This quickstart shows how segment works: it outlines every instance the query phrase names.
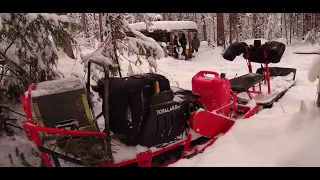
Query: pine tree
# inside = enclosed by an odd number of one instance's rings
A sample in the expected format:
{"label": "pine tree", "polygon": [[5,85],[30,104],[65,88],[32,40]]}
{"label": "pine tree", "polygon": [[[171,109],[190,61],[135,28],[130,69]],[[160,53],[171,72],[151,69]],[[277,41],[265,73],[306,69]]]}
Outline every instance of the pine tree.
{"label": "pine tree", "polygon": [[[132,65],[138,66],[142,64],[141,58],[146,59],[149,65],[150,72],[156,72],[157,68],[156,59],[164,58],[164,53],[161,47],[153,38],[147,37],[140,32],[135,30],[131,29],[125,18],[126,18],[125,14],[116,14],[108,13],[103,15],[104,23],[105,21],[104,36],[104,41],[95,52],[82,56],[82,60],[86,68],[87,66],[88,60],[92,59],[108,65],[111,76],[122,76],[121,69],[119,61],[127,60],[129,63],[129,71],[132,70]],[[135,61],[129,60],[124,54],[123,50],[129,51],[129,52],[134,54],[138,57]],[[147,28],[153,25],[150,20],[146,19]],[[133,33],[134,37],[127,36],[127,32]],[[93,67],[94,71],[100,71],[99,68]],[[100,73],[93,73],[94,78],[100,78],[95,75]]]}
{"label": "pine tree", "polygon": [[58,52],[57,48],[61,47],[66,43],[65,39],[69,36],[68,28],[69,20],[67,16],[47,13],[2,13],[0,17],[0,86],[1,92],[5,91],[7,96],[8,94],[11,99],[19,100],[19,93],[25,91],[28,84],[55,79],[64,75],[56,69],[58,57]]}

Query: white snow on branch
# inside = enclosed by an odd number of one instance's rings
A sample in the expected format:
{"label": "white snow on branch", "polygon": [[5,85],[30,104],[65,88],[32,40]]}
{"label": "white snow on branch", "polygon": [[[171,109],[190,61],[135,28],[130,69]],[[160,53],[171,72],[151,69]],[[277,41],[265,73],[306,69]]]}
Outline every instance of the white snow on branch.
{"label": "white snow on branch", "polygon": [[[197,25],[195,22],[191,21],[155,21],[151,23],[153,24],[152,29],[162,30],[167,31],[175,30],[192,29],[196,29],[197,31]],[[138,30],[146,30],[147,27],[145,22],[141,22],[137,23],[129,24],[129,26],[131,29]]]}
{"label": "white snow on branch", "polygon": [[153,18],[154,21],[158,21],[163,19],[163,18],[160,14],[156,14]]}
{"label": "white snow on branch", "polygon": [[60,15],[48,13],[39,13],[39,15],[43,17],[46,21],[52,21],[56,24],[54,25],[58,25],[60,21],[61,22],[69,22],[69,19],[67,15]]}
{"label": "white snow on branch", "polygon": [[98,50],[91,53],[87,54],[82,58],[82,62],[80,63],[84,63],[85,67],[89,66],[88,65],[89,60],[93,60],[103,64],[109,65],[113,67],[117,67],[117,64],[113,63],[111,59],[107,57],[106,57],[102,54],[103,48],[102,48],[98,49]]}
{"label": "white snow on branch", "polygon": [[26,16],[28,22],[30,23],[34,20],[38,18],[38,14],[36,13],[28,13]]}
{"label": "white snow on branch", "polygon": [[154,51],[155,58],[159,59],[164,57],[164,52],[161,46],[152,38],[146,36],[140,32],[132,29],[131,30],[136,36],[137,37],[143,40],[144,41],[134,40],[138,38],[132,38],[128,37],[129,40],[137,42],[153,49],[155,52]]}

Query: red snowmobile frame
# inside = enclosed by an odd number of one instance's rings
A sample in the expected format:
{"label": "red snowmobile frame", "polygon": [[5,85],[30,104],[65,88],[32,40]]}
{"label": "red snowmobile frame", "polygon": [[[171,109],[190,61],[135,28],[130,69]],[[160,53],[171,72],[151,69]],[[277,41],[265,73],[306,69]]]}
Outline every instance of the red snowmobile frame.
{"label": "red snowmobile frame", "polygon": [[[176,92],[179,94],[188,94],[198,98],[198,102],[203,104],[204,109],[199,109],[191,113],[189,120],[189,126],[186,130],[188,134],[185,138],[176,142],[170,143],[164,147],[158,150],[154,150],[150,149],[137,154],[131,159],[119,162],[103,161],[98,165],[104,167],[117,167],[135,164],[141,167],[148,167],[152,166],[153,158],[159,155],[172,150],[180,148],[181,156],[172,161],[159,165],[165,167],[181,159],[191,157],[196,154],[201,153],[208,147],[212,145],[221,135],[227,133],[233,125],[236,120],[249,118],[256,112],[258,107],[257,103],[253,100],[250,105],[238,104],[236,94],[230,88],[230,82],[223,73],[220,76],[218,73],[209,71],[199,71],[192,79],[192,92],[181,89]],[[57,135],[72,136],[96,136],[105,137],[109,135],[109,110],[105,107],[105,128],[104,132],[99,132],[72,130],[45,127],[38,125],[32,116],[31,105],[31,91],[36,89],[36,84],[31,84],[26,93],[20,95],[21,97],[27,118],[24,122],[23,127],[30,141],[34,141],[38,148],[44,162],[47,167],[60,167],[59,158],[79,165],[83,165],[82,161],[59,153],[45,147],[40,133],[45,133]],[[90,63],[95,63],[103,66],[107,71],[107,66],[95,61],[90,60],[88,66],[88,72],[87,93],[90,93],[90,68]],[[204,142],[196,142],[195,135],[191,132],[195,132],[208,139]],[[104,101],[108,100],[108,83],[105,88],[105,96]],[[208,73],[214,75],[214,78],[207,78]],[[101,116],[101,114],[94,118],[95,120]],[[235,114],[240,111],[242,115]],[[109,78],[105,78],[107,84]],[[251,82],[251,88],[255,82]],[[93,116],[94,116],[93,109],[91,108]],[[105,106],[108,107],[108,101]],[[109,75],[106,72],[106,77]],[[211,103],[216,100],[214,104]]]}
{"label": "red snowmobile frame", "polygon": [[[262,82],[265,81],[267,86],[267,93],[269,94],[272,92],[271,87],[271,83],[270,81],[271,77],[280,76],[285,76],[289,74],[290,73],[294,73],[293,80],[295,80],[296,73],[296,69],[292,68],[274,67],[269,67],[268,58],[266,51],[263,50],[264,62],[265,67],[262,67],[256,70],[256,73],[253,73],[249,52],[251,48],[256,48],[253,46],[244,46],[245,50],[245,55],[247,58],[247,63],[248,69],[250,74],[242,75],[242,76],[231,79],[231,89],[238,94],[242,92],[246,92],[249,98],[253,100],[253,97],[251,93],[256,94],[261,94],[262,92]],[[238,83],[236,81],[240,80],[240,82],[242,78],[249,78],[249,76],[253,77],[249,80],[254,81],[252,88],[250,88],[251,90],[244,91],[244,89],[240,88]],[[270,108],[272,107],[274,102],[275,102],[283,96],[289,88],[291,88],[294,84],[293,85],[289,87],[285,90],[278,94],[277,96],[266,103],[259,103],[258,101],[258,105],[262,106],[264,108]],[[246,82],[241,82],[240,86],[247,88],[249,86],[245,86]]]}

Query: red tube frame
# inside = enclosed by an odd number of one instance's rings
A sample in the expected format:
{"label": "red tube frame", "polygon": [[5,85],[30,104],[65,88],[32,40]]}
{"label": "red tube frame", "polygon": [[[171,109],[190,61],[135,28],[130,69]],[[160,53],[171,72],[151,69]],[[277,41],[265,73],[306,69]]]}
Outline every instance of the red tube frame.
{"label": "red tube frame", "polygon": [[[31,91],[36,89],[36,84],[32,83],[34,84],[29,85],[27,92],[28,93],[22,94],[20,94],[21,99],[22,99],[24,110],[26,114],[27,120],[23,122],[23,128],[29,140],[35,142],[37,146],[43,146],[41,139],[38,133],[39,132],[49,133],[54,134],[61,134],[73,136],[99,136],[103,137],[107,136],[107,134],[103,132],[78,131],[74,130],[64,130],[56,128],[51,128],[39,126],[35,125],[35,123],[32,116],[31,109],[31,105],[30,107],[31,101],[30,102],[31,96]],[[50,161],[50,160],[49,156],[45,153],[44,152],[40,152],[43,159],[47,167],[53,167]]]}
{"label": "red tube frame", "polygon": [[[28,89],[27,93],[19,95],[23,101],[23,105],[27,118],[28,119],[24,121],[23,128],[25,131],[29,140],[35,142],[38,147],[43,146],[39,133],[40,132],[48,133],[53,134],[62,134],[72,136],[99,136],[104,137],[108,135],[103,132],[91,132],[72,130],[65,130],[56,128],[52,128],[44,127],[36,125],[33,119],[31,111],[30,101],[31,95],[32,90],[36,89],[36,84],[31,84]],[[124,161],[118,163],[114,163],[110,161],[103,161],[99,166],[107,166],[116,167],[123,166],[134,163],[138,162],[139,166],[142,167],[151,166],[152,161],[152,157],[175,148],[184,144],[184,147],[181,158],[168,163],[161,166],[165,167],[176,162],[181,159],[185,158],[188,152],[195,150],[195,153],[202,153],[205,149],[213,144],[219,137],[215,137],[211,140],[205,143],[190,147],[190,143],[192,138],[192,134],[188,134],[187,138],[157,151],[153,152],[149,150],[138,154],[136,158]],[[246,114],[243,117],[243,119],[252,116],[257,109],[257,105],[253,108],[248,107],[243,105],[236,104],[236,94],[231,90],[232,101],[227,105],[216,110],[219,111],[225,108],[233,107],[233,113],[237,109],[248,110]],[[41,152],[40,153],[47,167],[53,167],[48,154]],[[196,147],[203,144],[207,144],[199,150],[196,149]],[[231,128],[231,126],[227,131],[223,132],[223,134],[227,133]],[[230,117],[225,116],[226,119]],[[145,163],[140,162],[143,160]]]}
{"label": "red tube frame", "polygon": [[[264,74],[265,78],[267,82],[268,94],[270,94],[271,93],[270,78],[269,65],[268,67],[267,55],[266,51],[264,51],[264,55],[265,63],[264,63],[266,67],[265,66],[266,72]],[[245,50],[247,57],[248,63],[247,65],[250,73],[252,73],[252,67],[249,55],[249,50],[250,46],[245,46]],[[252,87],[252,91],[249,91],[247,92],[254,93],[260,94],[262,92],[261,83],[260,81],[259,83],[259,91],[255,91],[255,86]]]}

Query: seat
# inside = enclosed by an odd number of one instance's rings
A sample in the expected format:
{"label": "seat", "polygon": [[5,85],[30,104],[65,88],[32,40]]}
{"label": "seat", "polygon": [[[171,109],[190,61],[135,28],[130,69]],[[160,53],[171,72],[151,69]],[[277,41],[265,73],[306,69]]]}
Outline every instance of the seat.
{"label": "seat", "polygon": [[[291,73],[295,74],[294,75],[293,78],[294,81],[295,79],[297,69],[292,68],[276,67],[269,67],[269,72],[271,77],[280,76],[286,76],[290,74]],[[263,74],[265,72],[265,68],[260,68],[258,69],[257,69],[256,73],[261,74]]]}
{"label": "seat", "polygon": [[230,80],[230,88],[233,92],[238,93],[244,92],[248,90],[248,89],[252,87],[263,80],[264,80],[264,75],[262,74],[254,73],[250,73],[231,79]]}

